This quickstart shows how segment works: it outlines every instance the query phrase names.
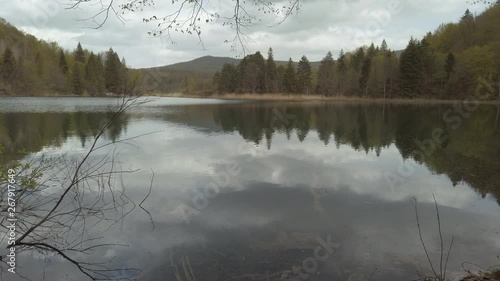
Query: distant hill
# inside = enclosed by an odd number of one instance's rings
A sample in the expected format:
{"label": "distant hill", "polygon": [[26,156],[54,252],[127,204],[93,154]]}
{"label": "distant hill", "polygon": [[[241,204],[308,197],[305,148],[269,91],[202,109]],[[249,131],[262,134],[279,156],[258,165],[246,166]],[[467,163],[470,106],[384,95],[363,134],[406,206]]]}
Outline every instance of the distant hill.
{"label": "distant hill", "polygon": [[[236,65],[242,60],[229,57],[203,56],[192,60],[154,68],[163,72],[175,72],[194,73],[213,74],[217,71],[221,70],[224,64],[229,63]],[[319,67],[320,61],[310,62],[312,68]],[[289,61],[276,61],[276,65],[286,65]],[[297,61],[294,62],[297,64]]]}
{"label": "distant hill", "polygon": [[239,61],[238,59],[227,57],[204,56],[190,61],[177,63],[160,67],[158,69],[165,70],[181,71],[194,72],[203,72],[214,73],[222,68],[225,63],[237,64]]}

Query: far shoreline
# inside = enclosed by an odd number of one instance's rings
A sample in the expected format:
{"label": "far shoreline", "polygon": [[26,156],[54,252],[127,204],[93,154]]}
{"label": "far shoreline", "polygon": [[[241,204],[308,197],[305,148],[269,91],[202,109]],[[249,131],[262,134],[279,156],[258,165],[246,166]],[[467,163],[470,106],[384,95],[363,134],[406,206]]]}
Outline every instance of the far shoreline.
{"label": "far shoreline", "polygon": [[[313,95],[297,95],[275,94],[217,94],[205,95],[186,93],[172,93],[170,94],[154,94],[150,96],[178,98],[190,98],[211,99],[232,100],[255,101],[277,101],[300,102],[327,102],[350,103],[380,103],[403,104],[447,104],[468,103],[474,100],[457,100],[414,98],[416,99],[402,98],[380,98],[358,97],[339,96],[329,97]],[[480,104],[489,104],[500,105],[500,99],[495,100],[475,100]]]}
{"label": "far shoreline", "polygon": [[[376,103],[399,104],[453,104],[477,102],[479,104],[483,104],[500,105],[500,99],[492,100],[475,100],[469,99],[455,100],[424,98],[379,98],[363,97],[341,96],[325,97],[327,96],[307,95],[279,94],[253,94],[249,93],[239,94],[210,94],[180,93],[154,93],[147,95],[143,97],[158,97],[181,98],[208,99],[251,101],[278,101],[295,102],[321,102],[344,103]],[[116,98],[123,97],[123,95],[102,95],[98,96],[82,95],[68,95],[47,94],[43,95],[0,95],[0,98],[8,97],[12,98],[21,97],[60,98],[82,97],[103,98]]]}

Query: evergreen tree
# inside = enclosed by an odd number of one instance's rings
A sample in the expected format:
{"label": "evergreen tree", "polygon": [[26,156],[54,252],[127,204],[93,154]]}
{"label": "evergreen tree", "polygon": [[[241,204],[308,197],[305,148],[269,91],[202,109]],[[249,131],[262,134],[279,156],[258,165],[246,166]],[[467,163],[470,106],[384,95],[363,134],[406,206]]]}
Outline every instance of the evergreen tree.
{"label": "evergreen tree", "polygon": [[326,56],[322,60],[319,67],[318,74],[317,92],[321,95],[331,96],[334,92],[334,60],[331,52],[328,52]]}
{"label": "evergreen tree", "polygon": [[340,78],[339,76],[338,82],[339,80],[339,92],[342,96],[344,93],[344,80],[346,79],[347,67],[346,55],[344,53],[343,49],[341,49],[340,52],[339,56],[337,60],[337,73],[338,71]]}
{"label": "evergreen tree", "polygon": [[431,38],[431,33],[429,33],[418,43],[418,57],[421,62],[421,79],[419,82],[419,89],[416,94],[428,94],[432,93],[434,88],[433,81],[434,74],[435,70],[435,56],[433,51],[430,45],[429,39]]}
{"label": "evergreen tree", "polygon": [[383,70],[383,97],[385,98],[387,92],[391,92],[393,90],[394,80],[394,70],[397,66],[398,61],[397,57],[393,51],[388,50],[385,54],[383,54],[384,60],[383,58],[384,63]]}
{"label": "evergreen tree", "polygon": [[361,70],[361,68],[365,59],[365,52],[363,48],[361,47],[357,49],[356,50],[351,61],[351,67],[354,68],[355,71],[359,73]]}
{"label": "evergreen tree", "polygon": [[374,45],[373,43],[373,41],[367,50],[367,57],[371,59],[372,58],[376,55],[377,55],[377,50]]}
{"label": "evergreen tree", "polygon": [[393,69],[393,54],[391,50],[389,49],[385,39],[383,39],[380,49],[380,54],[382,57],[383,64],[383,68],[381,76],[382,80],[383,87],[382,92],[385,99],[387,91],[388,85],[389,84],[390,84],[392,78],[391,76]]}
{"label": "evergreen tree", "polygon": [[87,63],[85,67],[85,81],[87,91],[92,95],[101,94],[100,80],[98,76],[102,76],[102,73],[99,73],[98,59],[96,55],[92,52],[91,53],[87,61]]}
{"label": "evergreen tree", "polygon": [[277,91],[277,70],[275,62],[273,56],[273,49],[269,47],[268,53],[268,57],[266,61],[265,82],[265,84],[266,92],[273,93]]}
{"label": "evergreen tree", "polygon": [[445,65],[446,79],[448,81],[452,72],[453,72],[455,65],[455,56],[450,52],[447,57]]}
{"label": "evergreen tree", "polygon": [[302,93],[309,94],[311,86],[312,79],[311,74],[312,76],[312,70],[309,61],[305,55],[300,58],[301,59],[298,64],[296,76],[297,84],[296,89],[298,93]]}
{"label": "evergreen tree", "polygon": [[218,91],[222,93],[233,93],[237,91],[238,81],[238,76],[237,69],[233,64],[227,63],[225,63],[220,73],[218,81]]}
{"label": "evergreen tree", "polygon": [[389,52],[387,44],[385,39],[384,38],[381,44],[380,51],[383,53],[381,54],[387,55],[388,51]]}
{"label": "evergreen tree", "polygon": [[365,92],[365,95],[369,94],[368,93],[368,88],[367,86],[371,68],[371,56],[367,56],[364,60],[362,65],[360,78],[359,79],[360,90]]}
{"label": "evergreen tree", "polygon": [[467,9],[461,19],[458,25],[460,31],[460,35],[462,43],[462,48],[466,49],[474,45],[475,22],[475,19],[471,12]]}
{"label": "evergreen tree", "polygon": [[85,58],[85,54],[80,43],[81,42],[79,42],[75,51],[74,50],[74,55],[75,61],[82,63],[85,63],[86,59]]}
{"label": "evergreen tree", "polygon": [[105,75],[104,66],[101,53],[100,55],[96,55],[95,76],[97,79],[97,83],[96,87],[97,91],[99,94],[103,94],[105,91]]}
{"label": "evergreen tree", "polygon": [[281,93],[285,92],[284,87],[284,80],[286,69],[286,67],[282,64],[278,66],[276,70],[277,76],[277,87],[276,91],[279,93]]}
{"label": "evergreen tree", "polygon": [[297,88],[296,85],[296,75],[295,68],[293,62],[291,58],[289,58],[289,59],[283,79],[283,90],[287,93],[295,93]]}
{"label": "evergreen tree", "polygon": [[105,70],[105,80],[106,90],[112,93],[119,94],[123,93],[124,85],[124,78],[123,74],[122,65],[118,56],[111,47],[107,53],[106,51]]}
{"label": "evergreen tree", "polygon": [[242,91],[247,91],[252,93],[261,92],[265,91],[265,78],[266,64],[264,59],[260,52],[256,52],[255,54],[245,56],[238,66]]}
{"label": "evergreen tree", "polygon": [[416,95],[418,91],[419,84],[422,79],[422,73],[423,65],[422,61],[420,57],[419,42],[415,39],[411,38],[407,46],[401,55],[400,60],[400,89],[403,95],[408,97],[412,97]]}

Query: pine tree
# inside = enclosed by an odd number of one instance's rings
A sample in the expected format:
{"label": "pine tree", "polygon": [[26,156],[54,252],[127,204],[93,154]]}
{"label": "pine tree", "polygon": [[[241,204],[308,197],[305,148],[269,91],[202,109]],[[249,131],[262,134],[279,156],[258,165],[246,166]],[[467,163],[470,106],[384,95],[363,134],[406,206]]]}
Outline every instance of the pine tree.
{"label": "pine tree", "polygon": [[92,95],[100,94],[99,88],[98,65],[97,57],[92,51],[87,61],[87,63],[85,67],[85,83],[87,91]]}
{"label": "pine tree", "polygon": [[124,85],[124,79],[123,74],[122,65],[118,56],[111,47],[106,54],[105,67],[105,80],[106,90],[112,93],[119,94],[123,93]]}
{"label": "pine tree", "polygon": [[381,44],[380,51],[381,51],[383,55],[387,55],[388,51],[389,52],[387,44],[385,39],[384,38]]}
{"label": "pine tree", "polygon": [[365,95],[368,95],[368,88],[367,86],[370,73],[371,65],[371,56],[366,56],[363,62],[361,70],[361,74],[359,80],[360,90],[365,92]]}
{"label": "pine tree", "polygon": [[333,95],[334,91],[334,61],[331,52],[328,52],[326,56],[322,60],[319,67],[318,74],[318,79],[317,90],[318,94],[323,95],[329,96]]}
{"label": "pine tree", "polygon": [[297,88],[296,87],[296,75],[295,68],[293,62],[293,61],[290,57],[284,74],[283,81],[283,90],[287,93],[295,93]]}
{"label": "pine tree", "polygon": [[455,65],[455,56],[450,52],[447,57],[445,65],[446,79],[448,81],[452,72],[453,72]]}
{"label": "pine tree", "polygon": [[240,80],[243,91],[248,91],[252,93],[261,92],[265,91],[265,78],[266,64],[264,59],[260,52],[256,52],[255,54],[245,56],[238,66],[239,71],[241,75]]}
{"label": "pine tree", "polygon": [[266,61],[265,82],[265,84],[266,92],[273,93],[277,91],[277,70],[275,62],[273,56],[273,49],[269,47],[268,53],[268,57]]}
{"label": "pine tree", "polygon": [[435,58],[434,53],[430,45],[429,38],[431,38],[431,33],[427,33],[427,35],[419,42],[418,47],[418,57],[421,62],[421,81],[419,81],[419,89],[416,94],[424,94],[422,93],[428,94],[432,92],[434,88],[432,84],[433,82],[433,78],[435,70]]}
{"label": "pine tree", "polygon": [[400,88],[403,95],[408,97],[412,97],[417,94],[419,85],[422,79],[422,73],[423,65],[422,61],[420,57],[419,42],[415,39],[411,38],[406,48],[402,53],[400,59]]}
{"label": "pine tree", "polygon": [[338,80],[339,82],[339,92],[342,96],[343,95],[344,87],[344,81],[346,78],[347,66],[346,57],[343,50],[341,48],[339,56],[337,60],[337,70],[340,76]]}
{"label": "pine tree", "polygon": [[301,57],[301,59],[298,64],[296,76],[297,84],[296,89],[298,93],[302,93],[309,94],[309,93],[311,86],[311,80],[312,70],[309,61],[305,55]]}
{"label": "pine tree", "polygon": [[372,58],[376,55],[377,55],[377,49],[375,47],[373,41],[367,50],[367,57],[371,59]]}
{"label": "pine tree", "polygon": [[362,65],[365,59],[365,52],[363,48],[361,47],[357,49],[356,50],[351,61],[351,67],[354,68],[355,71],[359,73],[361,70]]}
{"label": "pine tree", "polygon": [[96,70],[97,83],[96,87],[97,91],[99,94],[103,94],[105,91],[105,75],[104,66],[102,58],[102,54],[98,54],[100,55],[96,55],[96,65],[95,72]]}
{"label": "pine tree", "polygon": [[460,34],[462,42],[462,49],[466,49],[474,45],[474,39],[473,41],[475,30],[475,19],[471,12],[467,9],[461,19],[458,26],[459,26]]}
{"label": "pine tree", "polygon": [[226,93],[233,93],[237,91],[238,81],[238,76],[237,69],[233,64],[227,63],[225,63],[220,73],[218,87],[219,92]]}
{"label": "pine tree", "polygon": [[85,63],[86,59],[85,58],[85,54],[80,43],[81,42],[79,42],[75,51],[74,50],[74,55],[75,61],[82,63]]}
{"label": "pine tree", "polygon": [[250,61],[253,66],[254,70],[253,78],[251,82],[252,87],[252,91],[253,93],[257,92],[261,93],[265,91],[265,79],[266,65],[265,60],[261,53],[258,50],[256,53],[250,56]]}

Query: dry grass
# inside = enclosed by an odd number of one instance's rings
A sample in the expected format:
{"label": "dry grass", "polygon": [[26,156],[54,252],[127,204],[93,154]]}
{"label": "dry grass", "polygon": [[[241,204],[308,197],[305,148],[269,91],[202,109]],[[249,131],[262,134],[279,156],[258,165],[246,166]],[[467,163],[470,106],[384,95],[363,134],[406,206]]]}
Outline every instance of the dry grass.
{"label": "dry grass", "polygon": [[[313,95],[276,94],[254,94],[250,93],[236,94],[207,94],[185,93],[172,93],[170,94],[154,94],[157,96],[168,97],[191,98],[206,98],[215,99],[238,100],[251,100],[286,101],[298,101],[302,102],[307,101],[311,101],[349,103],[388,103],[411,104],[422,104],[451,103],[460,103],[464,100],[449,100],[427,99],[422,98],[418,99],[406,99],[398,98],[388,99],[361,97],[352,97],[342,96],[328,97]],[[479,103],[500,104],[500,100],[494,100],[492,101],[479,101]]]}

